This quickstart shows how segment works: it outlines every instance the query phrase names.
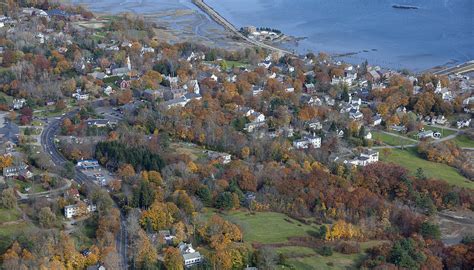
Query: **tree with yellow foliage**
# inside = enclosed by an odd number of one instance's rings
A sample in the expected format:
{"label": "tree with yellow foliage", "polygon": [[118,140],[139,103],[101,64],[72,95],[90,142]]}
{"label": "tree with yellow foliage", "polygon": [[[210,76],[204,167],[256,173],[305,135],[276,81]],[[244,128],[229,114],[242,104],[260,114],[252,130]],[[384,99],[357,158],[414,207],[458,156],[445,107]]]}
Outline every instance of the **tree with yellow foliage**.
{"label": "tree with yellow foliage", "polygon": [[179,212],[178,207],[173,203],[163,203],[155,201],[151,206],[149,210],[143,212],[142,216],[140,220],[140,224],[145,227],[150,225],[152,229],[156,231],[169,228],[175,221],[176,217]]}
{"label": "tree with yellow foliage", "polygon": [[12,165],[13,161],[13,160],[12,156],[8,155],[2,155],[4,156],[0,156],[0,170],[2,170],[6,167],[8,167]]}
{"label": "tree with yellow foliage", "polygon": [[328,240],[349,239],[361,237],[361,232],[360,228],[358,228],[350,223],[348,223],[343,220],[338,220],[331,228],[329,237],[325,238]]}
{"label": "tree with yellow foliage", "polygon": [[156,249],[151,242],[146,234],[142,229],[138,233],[139,238],[137,255],[135,259],[135,261],[138,267],[138,269],[149,269],[154,265],[157,263],[158,257],[157,251]]}
{"label": "tree with yellow foliage", "polygon": [[184,268],[182,260],[182,257],[179,250],[178,249],[173,247],[170,247],[165,250],[164,263],[165,266],[167,270],[183,270]]}
{"label": "tree with yellow foliage", "polygon": [[246,146],[242,148],[241,151],[241,157],[244,159],[248,158],[250,154],[250,148]]}

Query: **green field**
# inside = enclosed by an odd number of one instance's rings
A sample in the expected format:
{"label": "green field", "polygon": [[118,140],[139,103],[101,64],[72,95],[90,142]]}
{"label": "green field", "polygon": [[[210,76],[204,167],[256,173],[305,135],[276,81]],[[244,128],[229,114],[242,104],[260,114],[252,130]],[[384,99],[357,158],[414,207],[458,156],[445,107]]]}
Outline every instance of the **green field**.
{"label": "green field", "polygon": [[470,181],[459,173],[456,169],[445,164],[438,163],[432,162],[425,160],[418,156],[415,148],[410,148],[405,150],[397,149],[391,149],[391,153],[386,157],[383,155],[381,155],[381,161],[392,162],[398,164],[406,168],[413,174],[415,173],[418,168],[423,168],[424,173],[427,177],[432,178],[439,179],[447,182],[453,185],[474,189],[474,182]]}
{"label": "green field", "polygon": [[[318,230],[319,226],[304,224],[281,213],[269,212],[258,212],[254,214],[242,211],[231,211],[225,214],[219,214],[224,218],[240,226],[243,231],[244,237],[244,241],[249,243],[272,244],[289,244],[288,239],[292,237],[310,236],[312,232]],[[362,253],[346,255],[334,251],[332,256],[326,257],[319,255],[315,249],[302,246],[281,246],[274,249],[277,254],[283,254],[287,257],[286,266],[279,265],[277,269],[355,269],[356,263],[366,255],[364,253],[367,248],[381,244],[381,241],[368,241],[361,244]],[[214,212],[212,210],[204,214],[209,218]]]}
{"label": "green field", "polygon": [[237,211],[233,211],[222,216],[226,219],[240,226],[244,233],[244,241],[254,243],[269,244],[287,242],[289,237],[308,236],[310,232],[318,230],[319,226],[306,225],[283,214],[274,212],[258,212],[254,214],[250,214],[249,212]]}
{"label": "green field", "polygon": [[244,67],[244,68],[248,66],[249,65],[242,62],[229,60],[227,60],[226,59],[227,65],[230,68],[235,67],[237,68]]}
{"label": "green field", "polygon": [[21,215],[17,209],[8,209],[0,208],[0,223],[15,221],[19,219],[20,219]]}
{"label": "green field", "polygon": [[[5,209],[1,208],[0,211],[0,223],[4,223],[6,224],[0,224],[0,252],[4,253],[5,251],[12,243],[16,238],[26,232],[30,229],[33,228],[33,224],[21,220],[21,212],[17,209]],[[10,223],[5,223],[6,222],[12,222]]]}
{"label": "green field", "polygon": [[388,145],[392,146],[405,145],[415,144],[417,143],[407,138],[406,139],[402,138],[392,135],[378,131],[371,131],[373,140],[381,141],[382,142]]}
{"label": "green field", "polygon": [[457,144],[459,147],[463,147],[474,148],[474,140],[472,140],[466,135],[460,135],[458,136],[452,140],[450,140]]}

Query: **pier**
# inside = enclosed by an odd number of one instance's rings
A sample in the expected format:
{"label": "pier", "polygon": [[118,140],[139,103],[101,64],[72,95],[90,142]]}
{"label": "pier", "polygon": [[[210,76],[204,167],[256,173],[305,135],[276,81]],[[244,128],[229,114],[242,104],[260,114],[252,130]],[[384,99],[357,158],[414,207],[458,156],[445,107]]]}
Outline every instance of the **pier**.
{"label": "pier", "polygon": [[290,55],[295,56],[295,54],[289,51],[257,41],[249,38],[241,33],[233,24],[228,21],[223,17],[216,11],[202,0],[192,0],[193,3],[200,9],[216,22],[231,32],[235,35],[248,43],[252,45],[270,50],[270,51],[285,55]]}

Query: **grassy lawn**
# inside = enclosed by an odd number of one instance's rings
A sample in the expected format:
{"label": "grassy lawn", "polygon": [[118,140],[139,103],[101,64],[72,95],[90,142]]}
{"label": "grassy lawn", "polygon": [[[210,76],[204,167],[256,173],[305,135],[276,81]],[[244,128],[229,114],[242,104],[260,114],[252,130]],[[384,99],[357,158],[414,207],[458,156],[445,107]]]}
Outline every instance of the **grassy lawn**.
{"label": "grassy lawn", "polygon": [[474,140],[472,140],[466,135],[459,135],[455,139],[451,140],[458,145],[460,147],[465,147],[474,148]]}
{"label": "grassy lawn", "polygon": [[246,67],[249,65],[239,61],[226,60],[227,64],[228,67],[230,68],[234,67],[238,68],[242,67]]}
{"label": "grassy lawn", "polygon": [[[355,269],[356,263],[364,257],[367,249],[381,244],[384,242],[374,240],[360,243],[361,248],[361,252],[357,254],[342,254],[335,251],[332,256],[325,257],[318,254],[316,250],[306,247],[291,246],[276,248],[276,252],[285,254],[290,259],[287,259],[287,264],[294,269]],[[280,269],[288,269],[288,267],[281,266]]]}
{"label": "grassy lawn", "polygon": [[306,225],[283,214],[274,212],[258,212],[254,214],[250,214],[249,212],[239,211],[231,211],[230,213],[220,215],[224,218],[240,226],[243,231],[244,237],[244,241],[254,243],[259,243],[266,244],[287,242],[289,237],[306,236],[310,236],[309,232],[318,230],[319,226]]}
{"label": "grassy lawn", "polygon": [[428,125],[426,125],[424,126],[425,130],[431,130],[440,132],[442,136],[440,137],[442,138],[453,134],[457,132],[455,131],[443,128],[440,128]]}
{"label": "grassy lawn", "polygon": [[75,225],[81,227],[70,235],[74,239],[75,243],[77,249],[81,250],[90,247],[94,243],[93,239],[95,238],[95,229],[97,228],[81,223],[77,223],[77,225]]}
{"label": "grassy lawn", "polygon": [[[304,236],[309,236],[309,232],[316,231],[319,227],[304,224],[285,215],[280,213],[270,212],[258,212],[253,215],[246,212],[236,211],[224,216],[227,219],[241,226],[244,232],[244,241],[261,243],[265,244],[285,242],[287,241],[289,237]],[[270,230],[267,228],[273,228]]]}
{"label": "grassy lawn", "polygon": [[371,131],[373,140],[381,141],[382,142],[388,145],[392,146],[403,145],[407,145],[414,144],[417,143],[411,140],[402,138],[392,135],[387,134],[379,131]]}
{"label": "grassy lawn", "polygon": [[2,223],[14,221],[19,220],[21,216],[20,212],[16,209],[8,209],[0,208],[0,223]]}
{"label": "grassy lawn", "polygon": [[397,149],[391,149],[391,152],[386,158],[382,153],[381,158],[382,161],[391,162],[398,164],[406,168],[413,174],[415,173],[418,168],[422,168],[426,176],[432,178],[439,179],[447,182],[453,185],[474,189],[474,182],[470,181],[459,173],[456,169],[445,164],[437,163],[428,161],[421,158],[418,155],[415,148],[410,148],[405,150]]}
{"label": "grassy lawn", "polygon": [[[221,214],[222,217],[238,225],[242,228],[244,236],[244,241],[251,243],[271,244],[280,243],[288,243],[288,238],[302,236],[309,236],[311,231],[316,231],[319,227],[315,225],[306,225],[283,214],[274,212],[258,212],[254,214],[244,211],[231,211],[225,214]],[[376,245],[380,245],[383,241],[369,241],[361,243],[361,253],[347,255],[336,252],[334,252],[332,256],[326,257],[319,255],[315,249],[301,246],[288,246],[278,247],[274,249],[276,253],[287,255],[286,266],[279,265],[277,269],[354,269],[358,261],[365,256],[365,250]],[[210,208],[209,211],[203,215],[208,218],[214,213]]]}
{"label": "grassy lawn", "polygon": [[9,180],[9,186],[13,186],[21,192],[23,193],[27,192],[24,190],[32,185],[28,183],[17,179],[13,180]]}
{"label": "grassy lawn", "polygon": [[180,143],[171,143],[169,148],[173,149],[178,153],[183,155],[187,155],[191,160],[195,161],[202,158],[206,158],[208,156],[202,152],[204,150],[195,145],[191,144],[184,143],[178,142]]}
{"label": "grassy lawn", "polygon": [[[322,256],[316,253],[312,256],[297,258],[288,259],[287,262],[294,269],[302,270],[319,269],[356,269],[355,262],[360,259],[365,255],[361,254],[350,254],[348,255],[334,252],[332,256]],[[288,269],[288,267],[284,268],[279,269]]]}
{"label": "grassy lawn", "polygon": [[[8,104],[11,104],[13,101],[13,97],[8,95],[3,92],[0,92],[0,98],[4,98]],[[0,70],[2,69],[4,68],[0,68]]]}
{"label": "grassy lawn", "polygon": [[6,250],[18,236],[20,236],[26,232],[34,227],[31,223],[23,222],[22,222],[18,224],[4,225],[0,226],[0,252],[3,254]]}

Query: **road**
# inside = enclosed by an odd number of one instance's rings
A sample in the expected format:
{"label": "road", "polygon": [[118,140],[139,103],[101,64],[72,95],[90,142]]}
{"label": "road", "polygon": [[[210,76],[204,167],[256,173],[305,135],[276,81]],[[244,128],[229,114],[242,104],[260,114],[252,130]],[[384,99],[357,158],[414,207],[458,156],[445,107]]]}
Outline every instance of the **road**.
{"label": "road", "polygon": [[21,197],[17,200],[21,201],[25,201],[30,200],[36,198],[42,197],[57,196],[64,193],[65,191],[71,187],[71,181],[67,180],[65,181],[67,181],[65,185],[59,188],[52,190],[42,192],[34,193],[22,193],[18,191],[17,192],[18,196]]}
{"label": "road", "polygon": [[[409,140],[415,143],[411,144],[407,144],[391,146],[387,145],[381,146],[374,146],[370,148],[372,149],[402,149],[406,148],[415,147],[419,144],[419,141],[413,139],[408,137],[393,133],[384,131],[380,131],[383,133],[393,136],[408,140]],[[457,137],[461,132],[461,130],[449,127],[442,126],[436,125],[432,125],[432,126],[449,130],[456,131],[456,133],[446,136],[442,138],[429,141],[429,143],[434,144],[436,144],[442,142],[451,140]],[[474,150],[474,148],[466,147],[460,147],[461,149],[470,151]]]}
{"label": "road", "polygon": [[255,46],[267,49],[271,51],[294,56],[295,54],[289,51],[273,46],[251,39],[244,35],[232,24],[223,17],[211,7],[206,4],[203,0],[193,0],[192,2],[212,19],[235,35],[249,43]]}
{"label": "road", "polygon": [[[62,170],[68,161],[60,152],[57,148],[54,142],[55,136],[59,133],[61,124],[65,118],[70,118],[79,111],[75,109],[60,117],[50,121],[49,125],[44,128],[41,137],[41,143],[44,150],[49,156],[54,165],[57,169]],[[116,247],[121,259],[120,269],[128,269],[127,249],[128,245],[128,241],[126,229],[126,217],[122,212],[121,215],[120,231],[116,238]],[[85,175],[79,168],[75,167],[75,175],[74,180],[82,185],[97,186],[94,182]],[[119,208],[116,204],[115,207]]]}

